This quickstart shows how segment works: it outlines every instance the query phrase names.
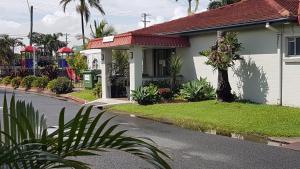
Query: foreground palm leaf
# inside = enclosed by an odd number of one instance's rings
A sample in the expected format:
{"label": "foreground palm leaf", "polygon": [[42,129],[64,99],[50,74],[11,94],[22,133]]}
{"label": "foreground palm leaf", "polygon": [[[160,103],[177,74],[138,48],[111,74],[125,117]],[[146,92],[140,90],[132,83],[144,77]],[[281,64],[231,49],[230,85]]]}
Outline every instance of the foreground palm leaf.
{"label": "foreground palm leaf", "polygon": [[97,156],[112,149],[126,152],[139,157],[145,160],[157,168],[163,169],[164,168],[169,169],[170,167],[164,158],[169,158],[166,154],[154,146],[152,142],[147,139],[141,139],[125,136],[126,130],[118,130],[118,125],[109,125],[113,117],[108,119],[103,122],[103,111],[93,118],[91,115],[92,107],[86,108],[82,107],[73,119],[66,123],[64,123],[65,108],[61,110],[57,130],[51,133],[47,133],[46,122],[44,116],[39,117],[39,112],[35,110],[31,104],[25,104],[25,102],[17,101],[15,104],[15,96],[11,97],[10,109],[8,107],[5,95],[3,107],[3,125],[0,124],[0,151],[3,152],[0,156],[0,167],[13,168],[42,168],[40,169],[66,167],[80,169],[88,169],[89,165],[81,161],[71,160],[70,157],[93,156]]}

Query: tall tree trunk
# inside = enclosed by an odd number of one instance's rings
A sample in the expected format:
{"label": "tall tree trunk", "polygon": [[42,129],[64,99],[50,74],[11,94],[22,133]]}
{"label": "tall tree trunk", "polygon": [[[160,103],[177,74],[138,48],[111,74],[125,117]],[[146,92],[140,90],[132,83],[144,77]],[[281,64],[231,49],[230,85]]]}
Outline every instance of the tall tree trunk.
{"label": "tall tree trunk", "polygon": [[189,6],[188,11],[188,15],[192,15],[192,0],[188,0]]}
{"label": "tall tree trunk", "polygon": [[225,102],[230,102],[234,100],[233,96],[231,92],[231,88],[228,77],[228,70],[226,70],[218,69],[218,80],[217,97],[218,101]]}
{"label": "tall tree trunk", "polygon": [[[231,87],[229,82],[228,73],[228,69],[222,69],[218,68],[218,80],[217,97],[218,101],[225,102],[230,102],[234,100],[234,98],[231,92]],[[226,32],[222,31],[218,31],[217,34],[217,44],[219,52],[221,50],[223,50],[220,47],[222,42],[224,41],[224,37],[226,34]]]}
{"label": "tall tree trunk", "polygon": [[81,12],[81,21],[82,31],[83,45],[85,48],[85,38],[84,25],[84,19],[83,12]]}

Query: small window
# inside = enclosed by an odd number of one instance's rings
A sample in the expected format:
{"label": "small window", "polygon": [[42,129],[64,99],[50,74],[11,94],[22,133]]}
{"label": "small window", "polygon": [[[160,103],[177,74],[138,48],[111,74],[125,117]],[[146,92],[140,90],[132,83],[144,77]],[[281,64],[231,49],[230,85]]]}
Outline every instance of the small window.
{"label": "small window", "polygon": [[99,65],[98,64],[98,60],[96,59],[94,59],[92,65],[92,69],[96,70],[100,67],[98,67]]}
{"label": "small window", "polygon": [[300,56],[300,37],[294,37],[286,39],[288,40],[288,56],[292,57],[293,56]]}

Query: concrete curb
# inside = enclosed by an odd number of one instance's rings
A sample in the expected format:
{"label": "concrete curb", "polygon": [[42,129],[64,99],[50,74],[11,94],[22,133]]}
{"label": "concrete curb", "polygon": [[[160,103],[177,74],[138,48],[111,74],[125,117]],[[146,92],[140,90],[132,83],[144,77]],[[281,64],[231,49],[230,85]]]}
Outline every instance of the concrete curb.
{"label": "concrete curb", "polygon": [[37,88],[27,90],[24,88],[20,88],[14,89],[14,88],[10,86],[6,86],[0,85],[0,89],[12,91],[17,91],[27,93],[39,95],[53,98],[58,99],[62,99],[72,101],[79,104],[86,104],[87,102],[87,101],[82,99],[71,96],[67,94],[56,94],[48,90],[40,89],[35,89]]}

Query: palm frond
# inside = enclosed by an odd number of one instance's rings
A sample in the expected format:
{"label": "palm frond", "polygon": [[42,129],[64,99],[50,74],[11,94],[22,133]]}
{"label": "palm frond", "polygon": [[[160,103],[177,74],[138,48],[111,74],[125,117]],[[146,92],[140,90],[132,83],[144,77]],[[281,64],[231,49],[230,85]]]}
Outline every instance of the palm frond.
{"label": "palm frond", "polygon": [[[89,169],[89,165],[83,162],[75,160],[70,160],[71,157],[92,156],[97,156],[110,150],[117,150],[126,152],[141,158],[153,165],[155,167],[161,169],[167,169],[171,168],[165,160],[169,158],[169,156],[157,148],[154,143],[148,139],[135,138],[126,136],[127,130],[119,130],[119,125],[112,125],[110,124],[114,117],[109,118],[104,120],[102,115],[106,112],[101,112],[94,117],[92,115],[92,106],[86,108],[82,107],[73,119],[65,123],[65,109],[63,108],[60,113],[58,123],[58,129],[52,133],[48,134],[45,122],[44,116],[40,116],[38,111],[33,108],[32,104],[26,104],[22,101],[16,101],[13,95],[10,104],[10,109],[7,108],[7,100],[5,95],[3,108],[5,119],[4,123],[5,129],[0,131],[0,138],[5,138],[0,140],[0,151],[5,153],[0,155],[0,166],[13,166],[9,168],[53,168],[68,167],[82,169]],[[9,126],[13,126],[14,131],[9,131]]]}

